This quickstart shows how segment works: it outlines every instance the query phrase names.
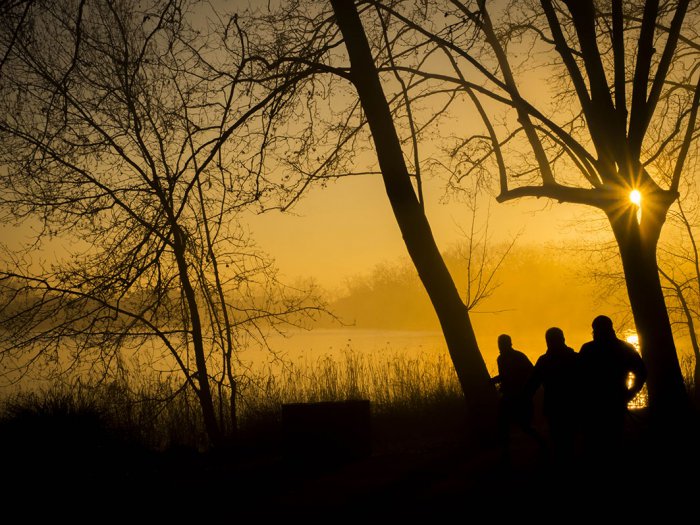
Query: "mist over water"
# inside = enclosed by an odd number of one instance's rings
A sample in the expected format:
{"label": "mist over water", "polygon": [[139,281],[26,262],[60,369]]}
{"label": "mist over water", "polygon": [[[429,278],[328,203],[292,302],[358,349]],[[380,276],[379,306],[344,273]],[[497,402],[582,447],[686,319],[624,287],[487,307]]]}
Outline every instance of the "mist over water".
{"label": "mist over water", "polygon": [[[276,335],[269,339],[269,344],[284,358],[294,362],[306,360],[312,361],[325,358],[341,359],[344,352],[353,352],[382,359],[388,359],[393,357],[414,358],[419,356],[447,354],[447,348],[441,331],[415,330],[364,329],[358,328],[328,329],[321,328],[308,331],[293,331],[284,336]],[[266,359],[262,354],[259,358]]]}
{"label": "mist over water", "polygon": [[[405,260],[377,266],[368,272],[348,278],[342,289],[330,298],[328,308],[338,318],[323,317],[305,329],[287,328],[282,335],[270,330],[264,344],[244,344],[236,350],[240,366],[236,373],[252,373],[260,377],[276,373],[287,365],[302,369],[325,360],[343,363],[349,354],[357,354],[377,362],[418,359],[450,361],[445,341],[432,305],[410,261]],[[591,338],[591,320],[599,314],[609,315],[613,320],[619,336],[625,338],[633,333],[624,287],[604,289],[586,273],[587,267],[574,256],[551,249],[521,247],[513,251],[496,274],[490,292],[469,314],[489,374],[496,375],[497,337],[504,332],[510,335],[515,348],[524,352],[534,363],[546,350],[544,334],[549,327],[558,326],[564,331],[566,343],[576,351]],[[175,360],[156,344],[152,347],[131,348],[122,352],[124,363],[137,373],[177,371]],[[466,290],[466,271],[462,260],[449,252],[445,258],[460,291]]]}
{"label": "mist over water", "polygon": [[[496,340],[499,334],[509,333],[516,348],[526,353],[533,361],[545,351],[544,333],[549,327],[558,326],[563,330],[568,345],[576,350],[591,337],[591,320],[601,312],[614,318],[618,331],[631,328],[625,313],[624,286],[615,293],[602,289],[587,275],[585,266],[573,255],[550,249],[524,247],[513,250],[495,275],[489,292],[470,313],[479,346],[489,369],[494,369],[497,352]],[[339,330],[338,323],[321,322],[313,330],[324,329],[323,335],[319,335],[316,343],[308,342],[314,349],[337,348],[349,344],[362,348],[390,346],[400,350],[416,343],[414,351],[431,346],[445,352],[439,323],[426,292],[409,260],[392,264],[383,264],[366,273],[349,278],[344,291],[331,302],[330,308],[347,326]],[[445,258],[462,296],[466,295],[466,264],[455,253],[447,253]],[[294,345],[294,337],[288,343]]]}

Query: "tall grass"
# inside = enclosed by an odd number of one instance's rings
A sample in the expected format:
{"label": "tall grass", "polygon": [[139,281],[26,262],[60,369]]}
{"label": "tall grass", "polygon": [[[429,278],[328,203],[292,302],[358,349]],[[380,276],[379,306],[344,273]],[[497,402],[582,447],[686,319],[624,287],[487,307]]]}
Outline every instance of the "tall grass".
{"label": "tall grass", "polygon": [[[407,357],[399,353],[380,356],[356,352],[347,347],[337,358],[325,355],[315,359],[304,358],[296,362],[286,362],[248,373],[240,382],[239,405],[239,423],[241,436],[263,442],[280,429],[281,406],[286,403],[370,399],[373,418],[382,427],[393,427],[396,432],[405,432],[405,427],[419,425],[419,419],[430,413],[434,427],[438,413],[446,420],[452,419],[463,398],[457,378],[448,356],[444,354]],[[106,381],[87,381],[82,378],[8,396],[2,404],[3,421],[58,416],[75,420],[89,415],[116,436],[158,450],[183,445],[200,449],[205,448],[207,442],[196,397],[189,389],[182,389],[174,376],[136,375],[132,372]],[[224,428],[230,428],[230,421],[224,421]],[[228,399],[216,400],[225,404]]]}
{"label": "tall grass", "polygon": [[71,382],[60,382],[47,387],[16,393],[5,398],[2,407],[2,419],[5,424],[39,419],[55,421],[63,427],[88,419],[118,439],[159,451],[175,444],[185,444],[201,448],[206,439],[203,426],[199,420],[198,405],[194,396],[177,390],[174,380],[163,378],[135,386],[122,380],[102,381],[95,384],[78,379]]}
{"label": "tall grass", "polygon": [[271,369],[250,378],[242,390],[243,404],[242,430],[257,434],[260,428],[273,432],[280,422],[281,406],[286,403],[369,399],[371,404],[373,434],[376,449],[395,448],[425,437],[449,436],[460,429],[463,422],[464,397],[451,361],[446,353],[426,354],[408,357],[400,353],[378,355],[356,352],[347,347],[338,357],[324,356],[315,359],[303,358],[294,363]]}
{"label": "tall grass", "polygon": [[690,398],[692,400],[697,404],[697,408],[700,409],[700,392],[696,391],[695,376],[695,370],[696,364],[694,355],[685,354],[680,357],[680,366],[686,388]]}
{"label": "tall grass", "polygon": [[334,401],[348,399],[369,399],[378,412],[404,407],[418,409],[442,399],[461,397],[461,389],[450,360],[446,354],[426,355],[415,357],[407,357],[399,353],[379,357],[346,349],[336,358],[328,355],[312,360],[306,357],[294,363],[268,369],[248,379],[242,392],[246,403],[246,411],[258,411],[276,407],[284,403],[301,402]]}

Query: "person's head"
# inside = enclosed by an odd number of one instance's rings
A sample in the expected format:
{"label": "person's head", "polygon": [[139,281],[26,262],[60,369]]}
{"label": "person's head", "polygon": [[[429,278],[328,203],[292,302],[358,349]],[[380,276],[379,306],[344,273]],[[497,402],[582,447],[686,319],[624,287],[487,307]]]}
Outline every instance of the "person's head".
{"label": "person's head", "polygon": [[550,327],[545,333],[545,338],[548,349],[549,348],[561,347],[565,345],[565,339],[563,331],[557,327]]}
{"label": "person's head", "polygon": [[502,334],[498,336],[498,347],[500,352],[503,352],[512,349],[512,341],[510,336],[506,334]]}
{"label": "person's head", "polygon": [[613,327],[613,323],[611,319],[604,315],[599,315],[594,319],[592,323],[593,333],[593,340],[604,340],[616,337],[615,336],[615,331]]}

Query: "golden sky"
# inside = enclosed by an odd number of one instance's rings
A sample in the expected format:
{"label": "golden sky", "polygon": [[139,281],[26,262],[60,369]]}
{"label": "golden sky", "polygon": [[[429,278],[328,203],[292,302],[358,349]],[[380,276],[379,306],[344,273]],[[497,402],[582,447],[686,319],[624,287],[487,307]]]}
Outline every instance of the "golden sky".
{"label": "golden sky", "polygon": [[[277,260],[280,270],[290,278],[314,277],[324,287],[333,288],[349,277],[366,272],[379,263],[396,261],[408,255],[379,175],[367,175],[341,179],[325,188],[313,188],[291,212],[282,213],[275,211],[249,217],[249,224],[258,245]],[[523,199],[513,202],[497,203],[493,197],[485,197],[478,212],[477,223],[483,223],[488,214],[492,242],[507,241],[522,232],[516,244],[525,246],[583,242],[580,225],[576,220],[584,213],[592,213],[584,207],[534,199]],[[424,188],[426,196],[426,211],[439,247],[443,250],[465,238],[462,229],[468,229],[472,214],[463,203],[441,201],[445,185],[439,181],[429,181]]]}

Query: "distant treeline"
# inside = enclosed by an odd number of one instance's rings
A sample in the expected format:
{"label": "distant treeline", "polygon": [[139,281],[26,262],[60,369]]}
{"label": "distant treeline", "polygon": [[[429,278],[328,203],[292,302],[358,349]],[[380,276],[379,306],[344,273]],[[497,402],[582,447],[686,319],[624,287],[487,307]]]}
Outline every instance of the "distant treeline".
{"label": "distant treeline", "polygon": [[[582,317],[588,322],[588,315],[598,304],[624,300],[624,294],[612,298],[608,289],[602,287],[589,275],[585,275],[586,269],[574,254],[563,253],[550,248],[517,247],[512,250],[494,276],[487,294],[473,309],[472,313],[487,315],[493,319],[503,319],[502,324],[508,324],[516,329],[528,326],[533,317]],[[429,299],[412,264],[407,260],[378,264],[371,271],[351,277],[336,298],[330,301],[329,307],[341,320],[358,328],[375,329],[394,329],[439,330],[439,324]],[[457,247],[444,252],[444,257],[464,299],[467,292],[467,263]],[[332,320],[322,319],[318,325],[325,327],[335,326]]]}
{"label": "distant treeline", "polygon": [[[512,249],[494,276],[484,298],[471,310],[478,340],[485,350],[493,346],[499,333],[512,333],[515,344],[535,358],[544,348],[544,331],[551,326],[561,326],[572,346],[576,347],[590,338],[590,321],[600,312],[615,316],[621,329],[633,327],[629,318],[624,285],[612,278],[616,268],[607,268],[599,274],[591,273],[591,257],[578,252],[532,246],[520,246]],[[407,260],[378,264],[372,271],[349,278],[346,285],[329,303],[329,308],[344,322],[359,329],[412,330],[441,330],[428,297],[412,264]],[[455,246],[443,255],[464,299],[467,292],[467,264],[462,250]],[[315,326],[321,328],[338,328],[337,322],[323,318]],[[499,252],[496,245],[492,253]]]}

